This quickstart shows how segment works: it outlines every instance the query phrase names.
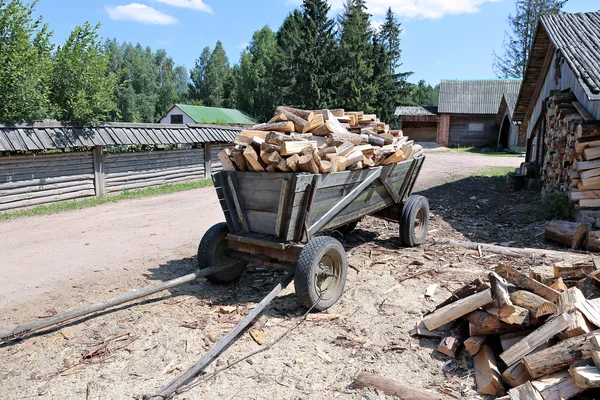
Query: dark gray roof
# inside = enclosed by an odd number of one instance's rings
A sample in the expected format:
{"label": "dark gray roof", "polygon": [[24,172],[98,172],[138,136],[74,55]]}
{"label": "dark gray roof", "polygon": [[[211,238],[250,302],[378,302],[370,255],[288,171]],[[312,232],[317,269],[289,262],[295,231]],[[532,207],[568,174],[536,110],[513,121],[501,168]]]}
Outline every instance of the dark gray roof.
{"label": "dark gray roof", "polygon": [[63,125],[55,121],[45,121],[32,123],[14,124],[0,124],[0,151],[27,151],[98,146],[121,145],[150,145],[218,142],[225,143],[232,142],[241,129],[237,127],[220,126],[199,124],[179,125],[120,123],[108,123],[91,127]]}
{"label": "dark gray roof", "polygon": [[497,114],[502,98],[505,93],[512,94],[518,94],[522,80],[511,79],[507,80],[494,79],[496,80],[468,80],[464,81],[454,80],[442,80],[440,84],[439,103],[438,112],[441,114]]}
{"label": "dark gray roof", "polygon": [[555,48],[561,52],[566,61],[577,77],[580,83],[586,92],[589,100],[600,100],[600,11],[593,12],[553,15],[546,15],[541,18],[541,23],[546,30]]}
{"label": "dark gray roof", "polygon": [[518,94],[519,93],[505,93],[504,96],[505,101],[506,101],[510,116],[511,114],[511,117],[513,113],[517,102]]}
{"label": "dark gray roof", "polygon": [[398,106],[395,112],[395,116],[437,116],[438,107],[434,106],[427,106],[423,107],[419,106]]}

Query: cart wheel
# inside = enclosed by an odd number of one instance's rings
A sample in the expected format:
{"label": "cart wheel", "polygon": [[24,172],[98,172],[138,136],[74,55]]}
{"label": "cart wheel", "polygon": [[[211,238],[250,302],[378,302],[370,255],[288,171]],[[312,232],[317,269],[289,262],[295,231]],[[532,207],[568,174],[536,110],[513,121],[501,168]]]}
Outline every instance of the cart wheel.
{"label": "cart wheel", "polygon": [[403,208],[400,223],[400,237],[404,245],[408,247],[414,247],[422,244],[425,242],[427,234],[430,214],[429,205],[427,198],[418,195],[410,196]]}
{"label": "cart wheel", "polygon": [[302,250],[296,268],[294,281],[296,293],[303,305],[308,308],[313,307],[317,311],[324,311],[336,303],[341,296],[345,285],[347,270],[346,252],[340,242],[330,236],[319,236],[310,240]]}
{"label": "cart wheel", "polygon": [[344,236],[350,233],[355,230],[360,220],[356,220],[345,225],[341,226],[335,229],[339,232]]}
{"label": "cart wheel", "polygon": [[[227,235],[229,231],[227,224],[223,222],[212,226],[204,235],[199,245],[198,252],[198,265],[199,269],[203,269],[212,266],[228,261],[231,257],[229,255],[229,251],[227,243]],[[247,266],[247,262],[240,260],[236,265],[230,268],[207,276],[206,278],[213,283],[225,283],[233,281],[239,278]]]}

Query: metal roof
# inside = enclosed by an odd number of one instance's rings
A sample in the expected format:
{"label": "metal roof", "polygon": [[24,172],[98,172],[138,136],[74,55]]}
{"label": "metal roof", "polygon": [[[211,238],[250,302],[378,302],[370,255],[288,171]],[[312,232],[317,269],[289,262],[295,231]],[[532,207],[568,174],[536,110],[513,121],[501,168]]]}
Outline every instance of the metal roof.
{"label": "metal roof", "polygon": [[441,114],[491,114],[496,115],[499,109],[500,103],[504,94],[518,94],[522,80],[512,79],[495,79],[493,80],[468,80],[464,81],[454,80],[442,80],[440,84],[439,103],[438,112]]}
{"label": "metal roof", "polygon": [[174,106],[179,108],[193,120],[197,123],[211,124],[222,123],[240,125],[254,125],[257,123],[243,112],[239,110],[234,109],[211,107],[187,105],[183,104],[177,104]]}
{"label": "metal roof", "polygon": [[228,143],[233,141],[236,136],[242,128],[199,124],[180,124],[176,125],[158,124],[108,123],[91,127],[77,126],[67,126],[55,121],[40,122],[19,124],[0,124],[0,151],[26,151],[116,145],[154,145],[200,143],[215,142]]}
{"label": "metal roof", "polygon": [[505,93],[503,96],[508,108],[509,112],[509,113],[512,117],[517,102],[518,94],[519,93]]}
{"label": "metal roof", "polygon": [[395,116],[437,116],[438,108],[437,106],[427,106],[423,107],[419,106],[398,106],[395,111]]}
{"label": "metal roof", "polygon": [[600,11],[594,12],[553,15],[546,15],[541,17],[541,23],[546,30],[554,47],[561,52],[566,61],[577,77],[581,85],[585,90],[589,100],[600,100]]}

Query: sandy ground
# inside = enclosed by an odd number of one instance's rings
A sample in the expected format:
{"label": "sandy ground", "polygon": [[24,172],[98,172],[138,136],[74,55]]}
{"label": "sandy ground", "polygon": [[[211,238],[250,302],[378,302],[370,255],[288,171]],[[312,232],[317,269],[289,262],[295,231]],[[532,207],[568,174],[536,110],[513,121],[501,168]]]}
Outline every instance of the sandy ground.
{"label": "sandy ground", "polygon": [[[179,398],[337,398],[385,398],[375,390],[351,390],[352,381],[360,370],[403,379],[407,384],[444,391],[458,397],[474,396],[472,372],[465,357],[444,364],[447,358],[432,350],[437,343],[412,338],[408,333],[420,316],[455,289],[500,261],[497,257],[474,261],[475,255],[434,246],[435,237],[471,237],[456,226],[446,203],[438,212],[435,202],[438,188],[490,166],[518,166],[524,159],[462,154],[437,150],[430,150],[415,190],[433,194],[429,243],[413,250],[399,247],[397,226],[367,217],[351,238],[340,238],[347,249],[351,267],[344,296],[328,313],[335,319],[327,322],[307,321],[271,349],[237,365],[184,394]],[[0,223],[0,331],[42,316],[103,299],[193,271],[197,245],[205,230],[224,219],[212,188],[206,188],[176,194],[131,200],[47,216],[26,218]],[[203,282],[192,283],[132,305],[123,307],[0,347],[0,397],[10,399],[33,398],[62,399],[129,399],[156,392],[200,356],[250,310],[276,283],[280,277],[253,267],[235,284],[219,286]],[[252,329],[264,331],[268,342],[295,324],[304,311],[297,303],[291,284],[267,309]],[[247,332],[206,371],[210,372],[260,347]],[[455,202],[469,205],[471,181],[463,180],[463,186],[452,189]],[[432,282],[441,285],[431,300],[422,296]],[[231,315],[219,312],[223,304],[238,307]],[[402,280],[416,271],[428,271],[416,279]],[[481,197],[487,189],[478,188]]]}

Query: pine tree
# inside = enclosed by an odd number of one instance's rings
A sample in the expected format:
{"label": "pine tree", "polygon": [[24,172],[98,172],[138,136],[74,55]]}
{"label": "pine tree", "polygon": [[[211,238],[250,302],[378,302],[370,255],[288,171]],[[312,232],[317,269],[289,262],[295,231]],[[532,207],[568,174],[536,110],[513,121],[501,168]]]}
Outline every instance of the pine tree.
{"label": "pine tree", "polygon": [[229,61],[222,44],[221,41],[218,41],[211,55],[206,67],[205,88],[206,92],[205,105],[215,107],[222,107],[225,100],[225,83],[228,79],[230,71]]}
{"label": "pine tree", "polygon": [[206,76],[208,64],[211,56],[211,52],[209,47],[205,47],[202,52],[199,58],[196,60],[194,68],[190,72],[191,83],[189,85],[189,97],[196,102],[200,104],[207,98]]}
{"label": "pine tree", "polygon": [[402,32],[401,25],[397,20],[390,6],[386,13],[385,20],[380,29],[379,34],[380,41],[388,55],[390,62],[389,71],[394,74],[401,65],[400,58],[401,60],[400,37]]}
{"label": "pine tree", "polygon": [[512,33],[506,33],[503,45],[504,49],[504,55],[500,57],[494,53],[495,60],[493,65],[496,75],[501,78],[522,78],[525,72],[530,51],[538,22],[542,15],[553,14],[558,14],[568,0],[516,0],[516,10],[514,15],[509,15],[508,22]]}
{"label": "pine tree", "polygon": [[274,62],[274,72],[272,77],[273,85],[276,87],[282,102],[288,105],[295,105],[294,94],[297,77],[300,73],[299,66],[294,61],[295,55],[301,45],[302,39],[301,29],[302,25],[302,13],[296,9],[286,17],[282,25],[276,34],[276,39],[278,48],[276,58]]}

